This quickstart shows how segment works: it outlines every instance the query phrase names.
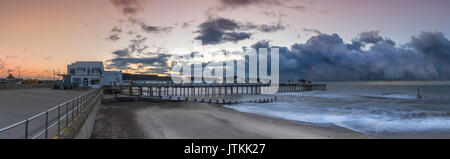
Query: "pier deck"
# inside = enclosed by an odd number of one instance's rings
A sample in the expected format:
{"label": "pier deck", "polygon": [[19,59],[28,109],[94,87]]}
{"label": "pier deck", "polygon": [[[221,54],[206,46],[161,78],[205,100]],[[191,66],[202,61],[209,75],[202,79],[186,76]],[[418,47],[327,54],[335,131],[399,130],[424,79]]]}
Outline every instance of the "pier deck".
{"label": "pier deck", "polygon": [[[172,101],[188,101],[214,103],[229,103],[252,102],[269,102],[276,101],[276,95],[269,95],[263,96],[265,89],[269,88],[270,84],[250,83],[244,83],[240,84],[232,83],[226,83],[220,84],[216,83],[212,84],[199,84],[193,83],[191,84],[159,84],[137,85],[127,86],[107,87],[104,89],[105,93],[120,94],[131,96],[136,96],[149,99],[149,100]],[[293,83],[280,83],[279,85],[278,92],[297,92],[319,90],[326,90],[326,84],[315,84]]]}

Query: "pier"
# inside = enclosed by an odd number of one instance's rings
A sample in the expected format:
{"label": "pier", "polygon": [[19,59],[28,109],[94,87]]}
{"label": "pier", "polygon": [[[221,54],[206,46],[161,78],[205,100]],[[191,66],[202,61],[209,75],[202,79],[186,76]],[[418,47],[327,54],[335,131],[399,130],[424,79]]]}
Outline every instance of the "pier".
{"label": "pier", "polygon": [[318,90],[322,91],[326,91],[327,89],[327,85],[325,84],[308,84],[290,83],[280,83],[278,92],[296,92],[311,91]]}
{"label": "pier", "polygon": [[[273,102],[277,100],[276,96],[264,94],[265,89],[269,88],[271,84],[251,83],[244,83],[240,84],[234,83],[216,83],[212,84],[196,83],[189,83],[187,84],[157,84],[135,85],[127,86],[105,87],[104,89],[105,93],[117,94],[125,95],[129,97],[136,97],[136,100],[140,99],[158,101],[191,101],[198,102],[230,104],[234,103],[251,102],[259,103],[268,102]],[[319,90],[323,91],[327,89],[325,84],[290,83],[280,83],[279,85],[278,92],[298,92]]]}

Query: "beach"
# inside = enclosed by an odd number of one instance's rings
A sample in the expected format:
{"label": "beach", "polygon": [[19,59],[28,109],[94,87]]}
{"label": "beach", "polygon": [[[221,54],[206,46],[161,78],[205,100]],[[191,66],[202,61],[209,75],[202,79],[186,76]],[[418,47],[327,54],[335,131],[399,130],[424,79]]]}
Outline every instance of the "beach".
{"label": "beach", "polygon": [[101,139],[117,139],[124,138],[147,139],[337,139],[347,139],[376,138],[373,136],[367,135],[336,126],[322,126],[312,125],[300,122],[240,112],[226,108],[218,104],[201,103],[191,102],[174,102],[170,103],[134,101],[136,102],[117,102],[106,97],[97,115],[94,131],[92,138]]}

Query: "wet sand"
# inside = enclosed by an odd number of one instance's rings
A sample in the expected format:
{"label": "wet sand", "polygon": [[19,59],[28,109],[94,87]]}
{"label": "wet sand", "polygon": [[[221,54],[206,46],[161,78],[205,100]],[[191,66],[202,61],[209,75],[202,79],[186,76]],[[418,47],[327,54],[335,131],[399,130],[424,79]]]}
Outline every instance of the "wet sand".
{"label": "wet sand", "polygon": [[281,119],[268,117],[240,112],[223,107],[218,104],[187,102],[160,103],[156,102],[117,102],[105,101],[98,112],[94,130],[93,138],[139,138],[162,139],[225,139],[229,138],[238,139],[269,139],[273,138],[282,139],[304,139],[363,138],[374,138],[374,137],[356,132],[343,128],[335,126],[314,126],[303,123]]}

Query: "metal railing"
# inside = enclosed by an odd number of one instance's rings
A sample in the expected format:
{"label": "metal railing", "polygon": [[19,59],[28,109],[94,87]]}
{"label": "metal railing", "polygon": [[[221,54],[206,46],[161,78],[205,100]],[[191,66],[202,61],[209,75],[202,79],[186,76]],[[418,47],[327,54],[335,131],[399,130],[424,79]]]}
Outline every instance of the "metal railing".
{"label": "metal railing", "polygon": [[101,88],[96,88],[98,89],[93,89],[79,96],[65,102],[57,106],[47,110],[43,112],[21,121],[16,123],[0,129],[0,138],[13,138],[36,139],[47,139],[50,137],[55,137],[61,135],[66,130],[64,129],[70,126],[72,121],[76,120],[79,115],[84,112],[85,108],[87,108],[87,102],[97,95]]}

